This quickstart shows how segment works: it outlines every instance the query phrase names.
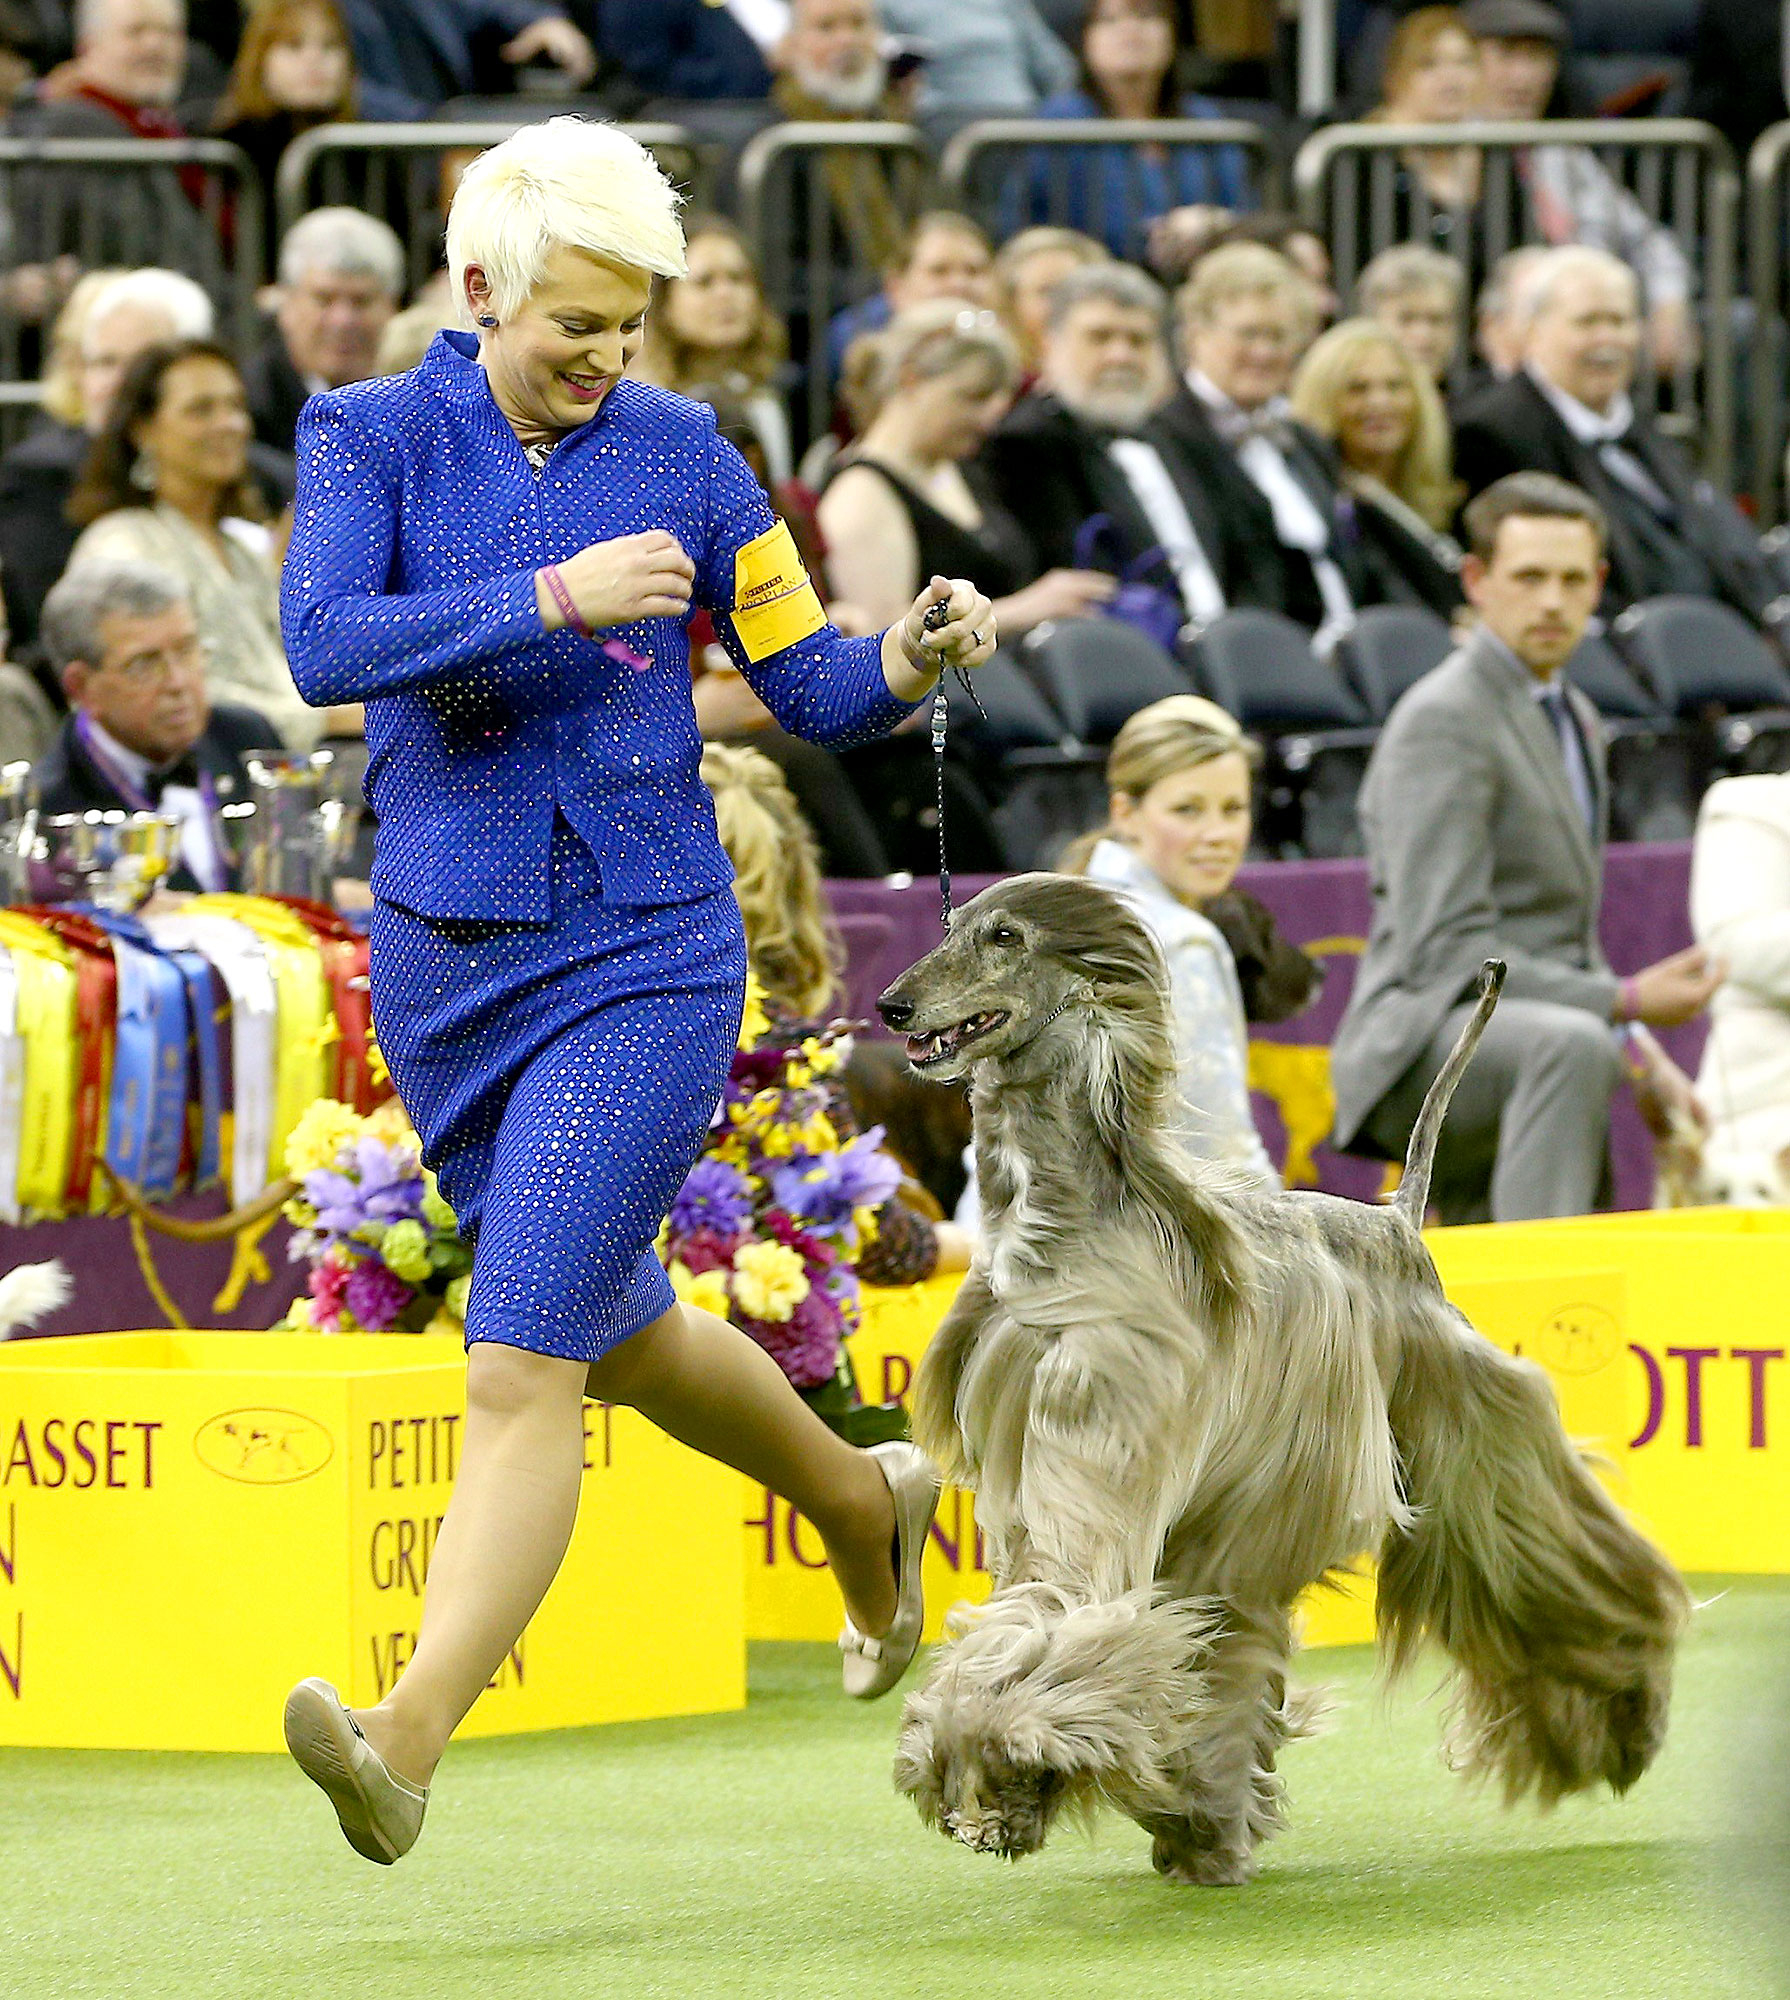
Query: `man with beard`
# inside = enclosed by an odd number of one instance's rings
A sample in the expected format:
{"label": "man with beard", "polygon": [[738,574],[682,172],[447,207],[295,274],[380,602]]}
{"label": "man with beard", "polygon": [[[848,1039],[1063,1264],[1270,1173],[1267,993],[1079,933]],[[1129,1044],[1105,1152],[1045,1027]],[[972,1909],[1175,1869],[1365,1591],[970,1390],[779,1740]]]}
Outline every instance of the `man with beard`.
{"label": "man with beard", "polygon": [[1164,336],[1165,298],[1158,284],[1132,266],[1117,264],[1087,266],[1066,276],[1051,295],[1038,387],[1015,405],[978,455],[1002,502],[1027,527],[1043,568],[1127,567],[1159,549],[1185,620],[1207,623],[1248,587],[1252,559],[1246,544],[1230,533],[1213,508],[1196,465],[1157,415],[1174,386]]}

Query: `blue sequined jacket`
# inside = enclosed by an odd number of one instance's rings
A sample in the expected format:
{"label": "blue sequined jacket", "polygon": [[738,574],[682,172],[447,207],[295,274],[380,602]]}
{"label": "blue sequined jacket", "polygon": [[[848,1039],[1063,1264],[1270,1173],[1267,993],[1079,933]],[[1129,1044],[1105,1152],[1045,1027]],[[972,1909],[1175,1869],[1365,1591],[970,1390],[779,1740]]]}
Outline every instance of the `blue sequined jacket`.
{"label": "blue sequined jacket", "polygon": [[[751,658],[735,623],[736,554],[776,525],[764,494],[705,406],[626,378],[536,471],[493,401],[470,334],[443,333],[416,371],[314,396],[299,419],[294,527],[281,582],[286,657],[309,703],[366,702],[367,796],[380,822],[372,886],[378,895],[427,916],[543,922],[550,918],[549,841],[556,807],[594,852],[606,902],[649,905],[697,898],[732,880],[703,783],[683,620],[640,621],[585,640],[568,630],[546,633],[535,602],[535,571],[600,541],[657,528],[673,533],[695,564],[694,603],[709,610],[731,655],[786,730],[834,746],[880,736],[912,711],[886,688],[877,637],[846,641],[829,623],[782,650]],[[610,658],[598,642],[615,638],[650,667]]]}

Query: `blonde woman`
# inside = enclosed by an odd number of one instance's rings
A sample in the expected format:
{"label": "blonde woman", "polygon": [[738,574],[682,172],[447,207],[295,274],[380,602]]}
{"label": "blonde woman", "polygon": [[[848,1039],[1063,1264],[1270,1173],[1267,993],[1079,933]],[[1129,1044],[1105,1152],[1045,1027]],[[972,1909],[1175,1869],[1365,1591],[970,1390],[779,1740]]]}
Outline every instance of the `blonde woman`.
{"label": "blonde woman", "polygon": [[1397,336],[1376,320],[1356,317],[1324,333],[1306,354],[1293,378],[1290,400],[1294,417],[1335,447],[1340,484],[1353,500],[1360,557],[1376,601],[1420,603],[1450,618],[1463,604],[1459,581],[1462,551],[1447,531],[1462,492],[1452,473],[1450,433],[1440,397],[1429,372]]}
{"label": "blonde woman", "polygon": [[1155,935],[1167,962],[1180,1081],[1180,1136],[1189,1153],[1230,1164],[1266,1188],[1280,1184],[1253,1120],[1247,1081],[1247,1030],[1242,990],[1229,944],[1203,908],[1227,892],[1247,849],[1251,828],[1251,777],[1259,753],[1227,711],[1199,696],[1169,696],[1133,714],[1114,740],[1107,760],[1108,825],[1071,845],[1058,866],[1114,888]]}
{"label": "blonde woman", "polygon": [[[703,752],[702,775],[714,800],[721,842],[735,869],[734,892],[743,917],[749,965],[764,989],[773,1033],[778,1039],[801,1040],[830,1018],[838,1001],[843,949],[824,899],[817,844],[782,773],[770,759],[750,748],[710,743]],[[940,1271],[967,1269],[971,1240],[952,1224],[934,1222],[904,1204],[898,1195],[879,1208],[877,1236],[857,1265],[865,1282],[891,1286],[918,1283]],[[843,1087],[830,1091],[829,1118],[847,1136],[855,1123]]]}

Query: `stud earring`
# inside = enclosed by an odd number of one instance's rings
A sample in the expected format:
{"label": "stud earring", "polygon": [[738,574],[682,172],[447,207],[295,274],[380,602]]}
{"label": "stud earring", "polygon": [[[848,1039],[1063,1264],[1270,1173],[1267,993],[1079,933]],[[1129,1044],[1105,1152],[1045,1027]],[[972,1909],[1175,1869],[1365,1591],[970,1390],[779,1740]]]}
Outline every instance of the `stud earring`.
{"label": "stud earring", "polygon": [[498,323],[494,316],[486,314],[477,316],[477,326],[488,329],[495,329]]}

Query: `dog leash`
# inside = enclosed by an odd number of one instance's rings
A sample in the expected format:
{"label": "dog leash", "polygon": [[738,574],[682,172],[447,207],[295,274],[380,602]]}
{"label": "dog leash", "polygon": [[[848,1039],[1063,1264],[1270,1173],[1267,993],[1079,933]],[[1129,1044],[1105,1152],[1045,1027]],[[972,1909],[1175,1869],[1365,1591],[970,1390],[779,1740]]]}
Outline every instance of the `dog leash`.
{"label": "dog leash", "polygon": [[[938,876],[941,900],[941,923],[948,934],[953,916],[953,909],[946,839],[946,793],[945,756],[948,716],[945,671],[941,670],[931,707],[931,741],[935,774],[935,799],[939,860]],[[935,633],[951,620],[948,599],[932,604],[922,616],[923,630]],[[964,668],[951,668],[984,723],[989,720]]]}

